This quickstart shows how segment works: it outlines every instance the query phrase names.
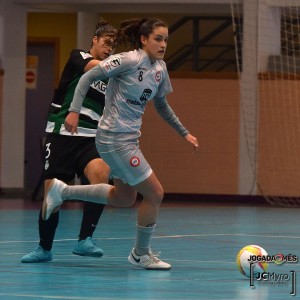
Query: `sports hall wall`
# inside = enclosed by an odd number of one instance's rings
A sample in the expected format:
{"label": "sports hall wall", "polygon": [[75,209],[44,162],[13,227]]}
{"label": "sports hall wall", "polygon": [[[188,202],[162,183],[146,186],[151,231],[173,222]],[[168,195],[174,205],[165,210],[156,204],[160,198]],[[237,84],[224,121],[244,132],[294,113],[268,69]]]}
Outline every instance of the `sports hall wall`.
{"label": "sports hall wall", "polygon": [[[2,100],[3,86],[3,82],[4,70],[0,68],[0,112],[2,111]],[[1,148],[2,134],[2,129],[0,125],[0,156],[1,158],[1,153],[2,147]],[[2,124],[2,114],[0,113],[0,124]],[[1,168],[1,159],[0,160],[0,170]],[[0,183],[1,181],[1,174],[0,176]],[[1,188],[0,191],[1,193]]]}
{"label": "sports hall wall", "polygon": [[[238,83],[234,76],[210,76],[176,72],[170,74],[174,92],[168,96],[169,102],[176,113],[192,134],[197,136],[200,144],[200,151],[199,155],[193,155],[193,150],[187,142],[182,138],[157,115],[151,103],[147,109],[143,120],[141,146],[146,157],[152,166],[167,193],[216,194],[238,194],[239,124],[239,90]],[[61,72],[71,49],[76,47],[76,14],[28,13],[28,37],[58,37],[60,41],[60,60],[59,64]],[[104,15],[102,16],[117,27],[120,21],[129,17],[136,17],[136,15]],[[159,16],[171,24],[182,16],[169,15]]]}

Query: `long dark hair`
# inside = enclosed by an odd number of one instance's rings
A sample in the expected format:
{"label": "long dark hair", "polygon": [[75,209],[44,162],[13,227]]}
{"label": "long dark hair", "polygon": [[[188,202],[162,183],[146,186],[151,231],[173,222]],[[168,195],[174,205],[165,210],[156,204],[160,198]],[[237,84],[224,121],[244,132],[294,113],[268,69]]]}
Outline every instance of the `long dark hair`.
{"label": "long dark hair", "polygon": [[122,21],[120,27],[118,31],[116,40],[119,45],[129,46],[135,49],[142,48],[141,36],[148,38],[151,33],[153,32],[154,28],[159,27],[168,27],[166,23],[160,19],[152,18],[135,18],[131,19]]}

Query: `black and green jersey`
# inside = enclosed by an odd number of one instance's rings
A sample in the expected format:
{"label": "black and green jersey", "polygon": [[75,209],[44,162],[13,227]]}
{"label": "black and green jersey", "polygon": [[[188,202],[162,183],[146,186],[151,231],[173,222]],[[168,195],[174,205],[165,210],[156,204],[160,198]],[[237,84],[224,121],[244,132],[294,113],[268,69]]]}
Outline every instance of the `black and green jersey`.
{"label": "black and green jersey", "polygon": [[[71,135],[64,127],[64,121],[69,112],[68,110],[73,99],[74,92],[77,84],[80,78],[84,73],[84,68],[89,61],[94,59],[89,53],[75,48],[71,53],[66,65],[63,71],[58,88],[55,92],[54,97],[49,110],[46,132],[57,133],[63,135]],[[95,136],[98,122],[103,112],[105,101],[105,93],[107,81],[100,80],[91,84],[87,94],[83,102],[82,108],[80,112],[78,128],[77,131],[79,136],[83,136],[90,137]]]}

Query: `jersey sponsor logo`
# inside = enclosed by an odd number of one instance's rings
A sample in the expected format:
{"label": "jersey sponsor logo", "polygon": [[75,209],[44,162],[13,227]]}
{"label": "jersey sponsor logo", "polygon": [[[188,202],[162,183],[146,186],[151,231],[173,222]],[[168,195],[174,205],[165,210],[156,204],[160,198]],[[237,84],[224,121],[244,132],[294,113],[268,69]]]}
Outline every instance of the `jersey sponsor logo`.
{"label": "jersey sponsor logo", "polygon": [[150,97],[152,93],[152,90],[150,89],[144,89],[144,90],[140,98],[141,101],[147,101]]}
{"label": "jersey sponsor logo", "polygon": [[114,58],[110,61],[110,65],[115,68],[116,67],[120,66],[121,63],[119,58]]}
{"label": "jersey sponsor logo", "polygon": [[105,66],[104,64],[106,71],[107,69],[107,71],[111,69],[109,63],[105,63]]}
{"label": "jersey sponsor logo", "polygon": [[80,51],[80,53],[83,59],[91,58],[93,56],[91,54],[84,52]]}
{"label": "jersey sponsor logo", "polygon": [[138,70],[147,71],[147,68],[143,67],[138,67]]}
{"label": "jersey sponsor logo", "polygon": [[142,102],[142,103],[136,100],[126,99],[126,103],[128,104],[140,106],[144,107],[146,103],[146,102],[150,97],[152,93],[152,90],[150,89],[144,89],[144,90],[140,98],[140,99]]}
{"label": "jersey sponsor logo", "polygon": [[139,102],[135,100],[127,99],[126,98],[126,102],[127,104],[136,105],[142,106],[143,105]]}
{"label": "jersey sponsor logo", "polygon": [[159,71],[158,72],[157,71],[155,75],[155,79],[158,83],[161,79],[161,72]]}
{"label": "jersey sponsor logo", "polygon": [[130,165],[134,167],[138,167],[140,164],[140,159],[136,156],[134,156],[130,158]]}
{"label": "jersey sponsor logo", "polygon": [[107,70],[111,70],[112,68],[116,68],[120,66],[121,64],[121,62],[119,58],[113,58],[109,60],[105,63],[105,69]]}
{"label": "jersey sponsor logo", "polygon": [[103,82],[99,80],[100,81],[96,81],[91,84],[91,88],[92,88],[105,95],[107,85]]}

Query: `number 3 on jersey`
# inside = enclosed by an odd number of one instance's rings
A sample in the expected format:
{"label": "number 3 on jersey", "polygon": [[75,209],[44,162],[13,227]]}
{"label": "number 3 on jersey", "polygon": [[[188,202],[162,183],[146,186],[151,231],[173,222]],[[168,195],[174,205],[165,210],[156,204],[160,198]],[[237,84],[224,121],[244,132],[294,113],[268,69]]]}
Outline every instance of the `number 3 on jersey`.
{"label": "number 3 on jersey", "polygon": [[49,157],[51,153],[50,147],[51,143],[47,143],[45,146],[45,153],[46,151],[45,159],[49,158]]}

